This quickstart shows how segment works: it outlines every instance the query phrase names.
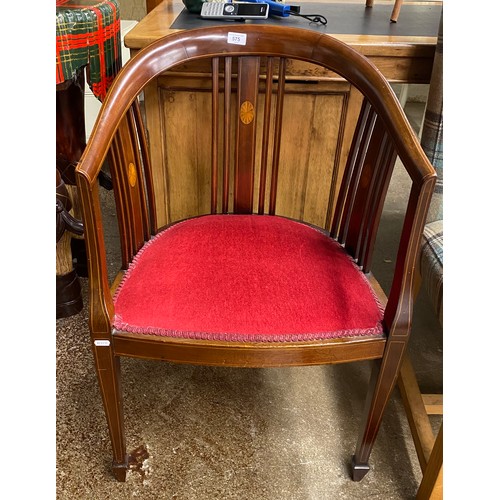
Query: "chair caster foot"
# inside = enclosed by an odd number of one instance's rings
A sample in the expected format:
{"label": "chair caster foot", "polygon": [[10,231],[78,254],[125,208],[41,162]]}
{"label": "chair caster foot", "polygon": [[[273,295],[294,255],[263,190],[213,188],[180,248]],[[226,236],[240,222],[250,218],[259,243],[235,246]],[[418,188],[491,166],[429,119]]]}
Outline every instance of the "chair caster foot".
{"label": "chair caster foot", "polygon": [[369,471],[371,467],[367,464],[359,464],[355,462],[355,456],[353,456],[352,459],[351,463],[352,471],[352,477],[353,481],[361,481]]}
{"label": "chair caster foot", "polygon": [[112,471],[114,476],[117,481],[121,482],[125,482],[128,468],[128,455],[123,463],[121,463],[113,462],[112,467]]}

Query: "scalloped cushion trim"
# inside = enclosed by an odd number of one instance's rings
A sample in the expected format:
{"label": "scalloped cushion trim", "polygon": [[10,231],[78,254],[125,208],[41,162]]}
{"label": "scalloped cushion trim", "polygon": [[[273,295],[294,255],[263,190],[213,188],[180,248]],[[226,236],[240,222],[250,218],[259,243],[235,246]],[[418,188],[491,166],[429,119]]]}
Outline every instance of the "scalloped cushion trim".
{"label": "scalloped cushion trim", "polygon": [[317,333],[287,334],[241,334],[237,333],[177,331],[151,327],[137,327],[129,325],[119,320],[114,325],[116,331],[149,335],[183,339],[202,340],[211,340],[231,342],[293,342],[316,341],[326,340],[336,338],[349,338],[364,337],[368,336],[373,337],[378,336],[382,337],[383,333],[382,325],[370,329],[364,329]]}
{"label": "scalloped cushion trim", "polygon": [[[114,295],[115,308],[114,329],[132,333],[194,339],[246,342],[291,342],[383,335],[382,319],[384,310],[363,273],[341,246],[316,228],[277,216],[243,215],[210,215],[187,220],[171,226],[147,242],[134,258]],[[332,276],[337,270],[331,266],[331,259],[343,266],[348,278],[343,282]],[[226,274],[221,278],[221,269],[225,270],[233,281],[226,290]],[[340,294],[332,301],[330,290],[340,289]],[[159,290],[166,294],[167,300],[159,300]]]}

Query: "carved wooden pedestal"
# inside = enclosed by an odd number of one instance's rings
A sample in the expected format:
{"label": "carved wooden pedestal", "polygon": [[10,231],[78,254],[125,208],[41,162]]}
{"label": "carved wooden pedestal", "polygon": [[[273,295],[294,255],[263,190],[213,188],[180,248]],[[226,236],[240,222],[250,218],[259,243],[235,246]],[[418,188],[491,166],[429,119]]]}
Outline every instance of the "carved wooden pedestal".
{"label": "carved wooden pedestal", "polygon": [[[73,193],[75,183],[74,168],[85,147],[84,96],[84,82],[83,67],[78,72],[75,79],[56,86],[56,216],[58,237],[56,243],[56,318],[69,317],[81,311],[83,304],[79,279],[73,263],[72,240],[79,234],[83,234],[83,227],[79,227],[77,219],[71,220],[71,216],[78,212],[76,198]],[[83,260],[83,274],[86,274],[85,260]],[[82,262],[81,255],[78,261]],[[83,239],[79,245],[83,244]]]}

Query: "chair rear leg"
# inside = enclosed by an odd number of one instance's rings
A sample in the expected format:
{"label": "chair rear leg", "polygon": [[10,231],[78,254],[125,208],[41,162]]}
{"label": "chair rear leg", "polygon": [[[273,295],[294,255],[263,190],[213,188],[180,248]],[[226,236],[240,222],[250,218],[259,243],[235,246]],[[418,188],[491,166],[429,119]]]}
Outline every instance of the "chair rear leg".
{"label": "chair rear leg", "polygon": [[128,457],[126,450],[124,429],[123,408],[122,398],[120,361],[119,357],[114,355],[111,346],[94,346],[93,347],[96,370],[98,378],[111,441],[113,456],[112,468],[113,474],[118,481],[124,482],[126,478],[126,473],[128,466]]}
{"label": "chair rear leg", "polygon": [[352,458],[352,477],[354,481],[360,481],[368,472],[370,468],[368,462],[382,419],[385,410],[399,373],[406,342],[398,340],[389,342],[386,348],[386,352],[382,360],[376,361],[372,371],[361,428],[356,449],[355,454]]}

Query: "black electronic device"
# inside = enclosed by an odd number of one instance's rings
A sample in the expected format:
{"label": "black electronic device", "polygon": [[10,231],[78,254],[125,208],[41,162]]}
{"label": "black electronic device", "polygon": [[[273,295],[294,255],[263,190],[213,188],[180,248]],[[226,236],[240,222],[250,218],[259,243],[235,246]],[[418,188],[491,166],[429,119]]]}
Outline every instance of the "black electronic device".
{"label": "black electronic device", "polygon": [[267,19],[269,12],[269,5],[266,3],[260,3],[242,2],[226,3],[214,1],[216,2],[203,2],[201,10],[201,17],[209,19],[231,19],[235,20],[256,19]]}

